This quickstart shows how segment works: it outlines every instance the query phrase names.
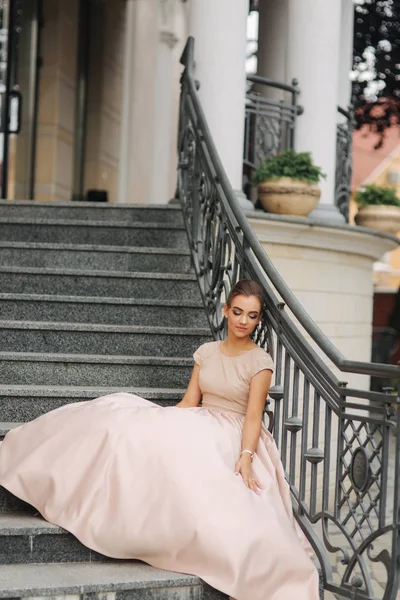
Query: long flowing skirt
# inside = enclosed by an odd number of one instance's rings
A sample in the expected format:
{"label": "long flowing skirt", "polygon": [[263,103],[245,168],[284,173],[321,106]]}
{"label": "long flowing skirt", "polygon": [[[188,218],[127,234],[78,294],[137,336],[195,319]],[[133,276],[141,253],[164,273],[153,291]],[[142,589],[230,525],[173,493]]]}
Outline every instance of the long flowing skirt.
{"label": "long flowing skirt", "polygon": [[117,393],[90,401],[67,405],[9,432],[0,447],[0,485],[35,507],[45,519],[66,529],[88,547],[107,556],[122,559],[139,559],[159,568],[196,575],[217,589],[239,600],[318,600],[318,574],[294,528],[289,490],[272,436],[263,428],[253,463],[255,473],[263,487],[260,496],[249,490],[233,470],[240,451],[244,417],[238,414],[201,407],[186,409],[175,407],[160,407],[140,397],[125,393]]}

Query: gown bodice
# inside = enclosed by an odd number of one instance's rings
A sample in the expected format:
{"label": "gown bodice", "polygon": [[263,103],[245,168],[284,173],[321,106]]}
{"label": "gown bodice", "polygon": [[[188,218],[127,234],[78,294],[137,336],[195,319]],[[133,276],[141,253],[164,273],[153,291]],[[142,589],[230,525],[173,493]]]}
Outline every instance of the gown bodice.
{"label": "gown bodice", "polygon": [[248,402],[251,378],[260,371],[266,369],[273,371],[274,367],[271,356],[259,347],[233,357],[226,356],[221,349],[219,341],[202,344],[194,354],[194,360],[199,366],[199,384],[202,395],[202,405],[206,408],[239,413],[245,416]]}

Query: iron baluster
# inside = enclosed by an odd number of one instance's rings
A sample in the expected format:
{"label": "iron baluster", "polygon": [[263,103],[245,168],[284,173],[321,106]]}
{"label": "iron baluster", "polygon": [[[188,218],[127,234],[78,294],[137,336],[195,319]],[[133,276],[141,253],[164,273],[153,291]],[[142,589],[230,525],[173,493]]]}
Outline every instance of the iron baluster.
{"label": "iron baluster", "polygon": [[294,367],[293,382],[292,409],[292,415],[285,421],[285,428],[291,433],[290,446],[290,454],[289,479],[292,485],[296,485],[296,466],[297,434],[302,428],[302,420],[298,414],[299,388],[299,369],[296,363]]}
{"label": "iron baluster", "polygon": [[282,428],[281,429],[282,434],[281,457],[282,463],[285,470],[286,470],[287,452],[287,430],[285,426],[286,420],[287,422],[289,403],[290,396],[291,370],[291,358],[289,353],[286,348],[285,356],[284,377],[283,394],[284,392],[283,401]]}
{"label": "iron baluster", "polygon": [[311,515],[315,514],[317,501],[316,502],[317,494],[317,474],[318,464],[324,457],[323,451],[319,447],[319,429],[320,407],[320,396],[316,390],[314,391],[313,406],[313,421],[312,444],[312,448],[307,453],[308,460],[311,462],[311,479],[310,502],[310,511]]}
{"label": "iron baluster", "polygon": [[279,448],[280,437],[281,415],[281,402],[283,397],[282,374],[282,361],[283,359],[282,344],[279,338],[277,338],[275,384],[270,389],[269,395],[274,401],[274,439],[277,446]]}
{"label": "iron baluster", "polygon": [[306,500],[306,487],[307,465],[306,453],[308,445],[308,436],[309,414],[309,406],[310,384],[307,378],[304,379],[303,402],[303,424],[301,440],[301,456],[300,479],[299,494],[300,502],[304,504]]}

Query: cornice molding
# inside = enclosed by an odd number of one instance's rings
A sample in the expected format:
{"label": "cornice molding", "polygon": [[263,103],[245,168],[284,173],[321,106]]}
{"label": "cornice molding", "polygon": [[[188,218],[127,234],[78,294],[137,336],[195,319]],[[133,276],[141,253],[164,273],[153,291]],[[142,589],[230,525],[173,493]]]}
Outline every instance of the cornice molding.
{"label": "cornice molding", "polygon": [[247,218],[261,243],[297,246],[358,255],[368,258],[374,261],[380,260],[385,253],[394,250],[399,247],[400,241],[393,236],[357,226],[335,226],[314,222],[308,219],[301,220],[297,218],[272,215],[256,211],[257,213],[248,213]]}

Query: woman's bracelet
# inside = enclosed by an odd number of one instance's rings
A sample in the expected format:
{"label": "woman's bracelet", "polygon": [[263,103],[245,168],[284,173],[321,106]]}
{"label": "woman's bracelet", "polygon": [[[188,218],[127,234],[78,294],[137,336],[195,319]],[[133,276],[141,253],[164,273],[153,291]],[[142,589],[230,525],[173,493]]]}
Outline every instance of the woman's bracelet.
{"label": "woman's bracelet", "polygon": [[240,453],[240,457],[241,456],[245,453],[251,454],[250,455],[251,459],[251,463],[253,461],[254,453],[251,451],[246,449],[244,450]]}

